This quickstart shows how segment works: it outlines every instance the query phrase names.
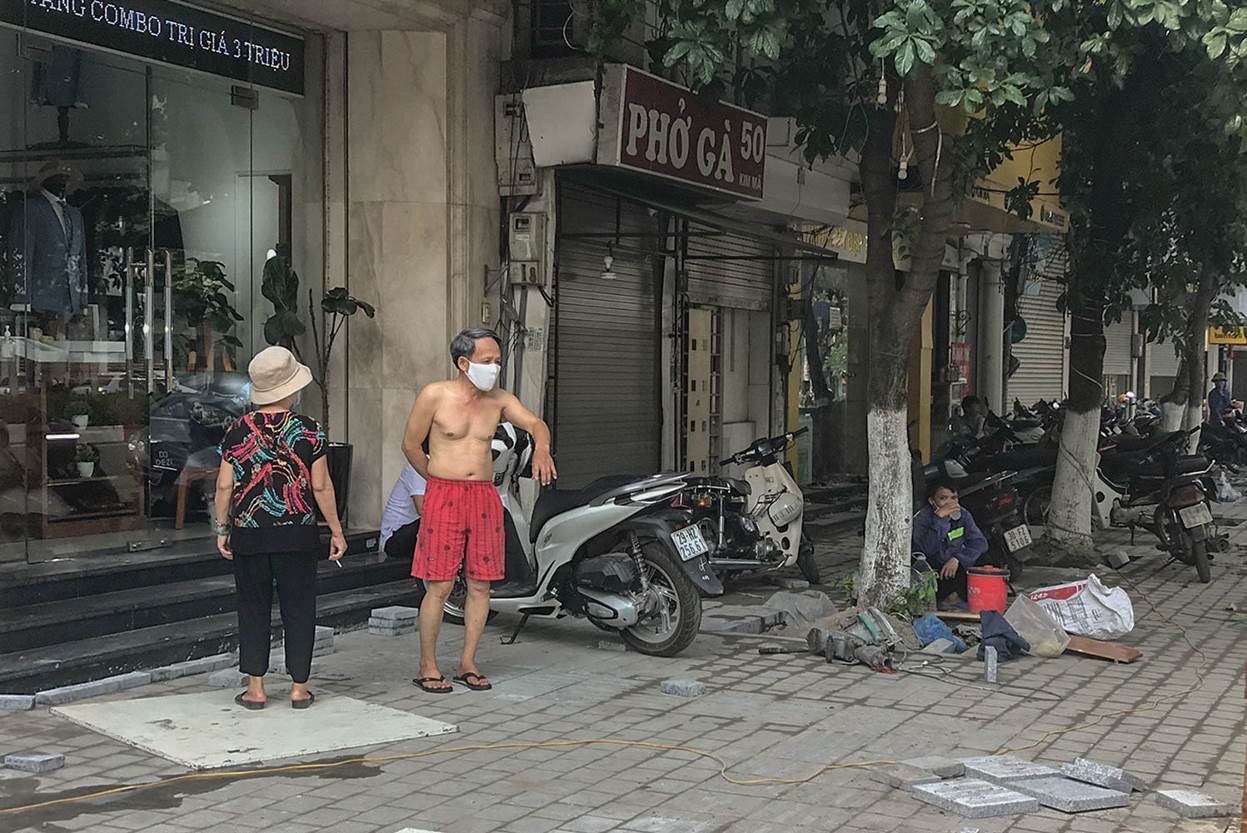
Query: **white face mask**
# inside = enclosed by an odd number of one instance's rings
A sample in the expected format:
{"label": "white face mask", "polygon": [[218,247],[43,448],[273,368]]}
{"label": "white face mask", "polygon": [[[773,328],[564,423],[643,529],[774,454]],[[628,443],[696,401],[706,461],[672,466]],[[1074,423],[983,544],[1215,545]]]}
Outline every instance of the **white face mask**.
{"label": "white face mask", "polygon": [[487,392],[496,387],[501,370],[501,366],[496,364],[478,364],[470,362],[466,374],[470,382],[480,391]]}

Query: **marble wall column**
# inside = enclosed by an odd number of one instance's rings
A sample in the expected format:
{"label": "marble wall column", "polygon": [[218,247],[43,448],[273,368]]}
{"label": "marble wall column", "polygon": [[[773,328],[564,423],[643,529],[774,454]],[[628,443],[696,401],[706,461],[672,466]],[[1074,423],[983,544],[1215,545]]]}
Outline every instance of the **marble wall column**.
{"label": "marble wall column", "polygon": [[498,70],[500,31],[495,23],[468,18],[439,31],[368,31],[347,33],[345,83],[347,247],[345,256],[347,285],[354,296],[374,302],[378,311],[375,321],[358,316],[350,324],[346,354],[347,437],[355,448],[350,502],[352,526],[377,525],[386,496],[403,465],[400,439],[416,392],[425,384],[448,377],[452,369],[447,351],[449,340],[462,327],[480,323],[485,269],[497,267],[499,207],[494,174],[492,104]]}

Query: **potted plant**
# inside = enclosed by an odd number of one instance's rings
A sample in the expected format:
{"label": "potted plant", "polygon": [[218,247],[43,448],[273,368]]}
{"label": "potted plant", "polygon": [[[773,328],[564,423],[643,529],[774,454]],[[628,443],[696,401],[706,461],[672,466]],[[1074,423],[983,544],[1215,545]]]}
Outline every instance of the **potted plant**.
{"label": "potted plant", "polygon": [[89,424],[91,411],[90,405],[84,400],[79,399],[69,402],[66,408],[66,416],[79,431],[83,430],[87,428]]}
{"label": "potted plant", "polygon": [[176,298],[175,307],[194,331],[192,335],[175,334],[173,346],[179,361],[186,361],[192,350],[202,350],[206,367],[209,355],[219,347],[232,357],[236,350],[242,347],[242,341],[230,333],[243,317],[231,304],[230,297],[236,290],[235,285],[227,278],[223,264],[217,261],[188,258],[177,276],[174,286]]}
{"label": "potted plant", "polygon": [[[370,319],[375,317],[376,309],[369,303],[351,296],[345,287],[336,287],[323,292],[319,305],[322,316],[311,316],[311,332],[314,352],[309,363],[321,398],[322,417],[321,425],[327,432],[330,425],[328,374],[333,349],[339,334],[349,319],[360,312]],[[296,338],[306,332],[297,312],[298,277],[283,254],[275,254],[265,263],[262,292],[273,304],[275,313],[265,323],[265,338],[269,344],[285,346],[303,360]],[[327,462],[335,490],[340,518],[345,519],[349,492],[352,451],[351,444],[330,442],[327,452]],[[316,310],[315,292],[308,289],[309,310]]]}
{"label": "potted plant", "polygon": [[87,443],[78,443],[75,447],[73,459],[81,478],[90,478],[94,476],[95,466],[99,459],[98,449],[94,445]]}

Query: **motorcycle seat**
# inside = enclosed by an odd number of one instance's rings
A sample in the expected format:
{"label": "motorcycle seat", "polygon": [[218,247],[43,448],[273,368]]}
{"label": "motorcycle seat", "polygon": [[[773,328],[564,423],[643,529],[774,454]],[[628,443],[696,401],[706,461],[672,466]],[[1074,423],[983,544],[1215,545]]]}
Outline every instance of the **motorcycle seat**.
{"label": "motorcycle seat", "polygon": [[585,504],[607,492],[642,478],[634,475],[612,475],[596,480],[579,490],[559,490],[555,488],[544,490],[539,497],[533,510],[530,532],[530,540],[535,543],[540,532],[549,520],[558,515]]}
{"label": "motorcycle seat", "polygon": [[751,493],[751,489],[748,483],[744,479],[730,478],[726,478],[726,482],[730,487],[733,493],[742,496],[747,496]]}

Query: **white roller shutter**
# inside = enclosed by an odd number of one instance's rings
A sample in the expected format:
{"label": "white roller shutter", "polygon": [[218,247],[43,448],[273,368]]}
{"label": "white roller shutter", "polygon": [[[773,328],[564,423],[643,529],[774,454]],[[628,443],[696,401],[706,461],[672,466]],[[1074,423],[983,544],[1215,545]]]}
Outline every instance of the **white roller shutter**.
{"label": "white roller shutter", "polygon": [[688,298],[691,304],[761,311],[770,310],[774,269],[774,249],[769,245],[744,236],[720,231],[690,222],[685,265]]}
{"label": "white roller shutter", "polygon": [[[555,398],[555,446],[561,486],[578,487],[607,474],[652,473],[660,467],[661,404],[660,399],[658,311],[653,249],[658,225],[643,206],[560,182],[560,211],[557,270]],[[614,281],[601,278],[609,243],[613,257]]]}
{"label": "white roller shutter", "polygon": [[1121,375],[1132,375],[1131,345],[1133,328],[1131,315],[1126,313],[1121,321],[1107,326],[1105,330],[1106,346],[1103,363],[1103,372],[1104,376]]}
{"label": "white roller shutter", "polygon": [[1057,307],[1057,302],[1064,290],[1064,285],[1052,280],[1040,280],[1035,285],[1039,289],[1032,295],[1024,295],[1019,298],[1019,313],[1026,323],[1027,328],[1025,340],[1012,346],[1012,354],[1020,363],[1019,368],[1008,381],[1008,397],[1029,405],[1039,400],[1063,399],[1066,391],[1066,376],[1065,317]]}
{"label": "white roller shutter", "polygon": [[[1175,342],[1171,339],[1161,343],[1150,343],[1147,348],[1150,354],[1150,375],[1160,377],[1175,378],[1178,372],[1179,362],[1177,355]],[[1162,395],[1170,392],[1163,390]]]}

